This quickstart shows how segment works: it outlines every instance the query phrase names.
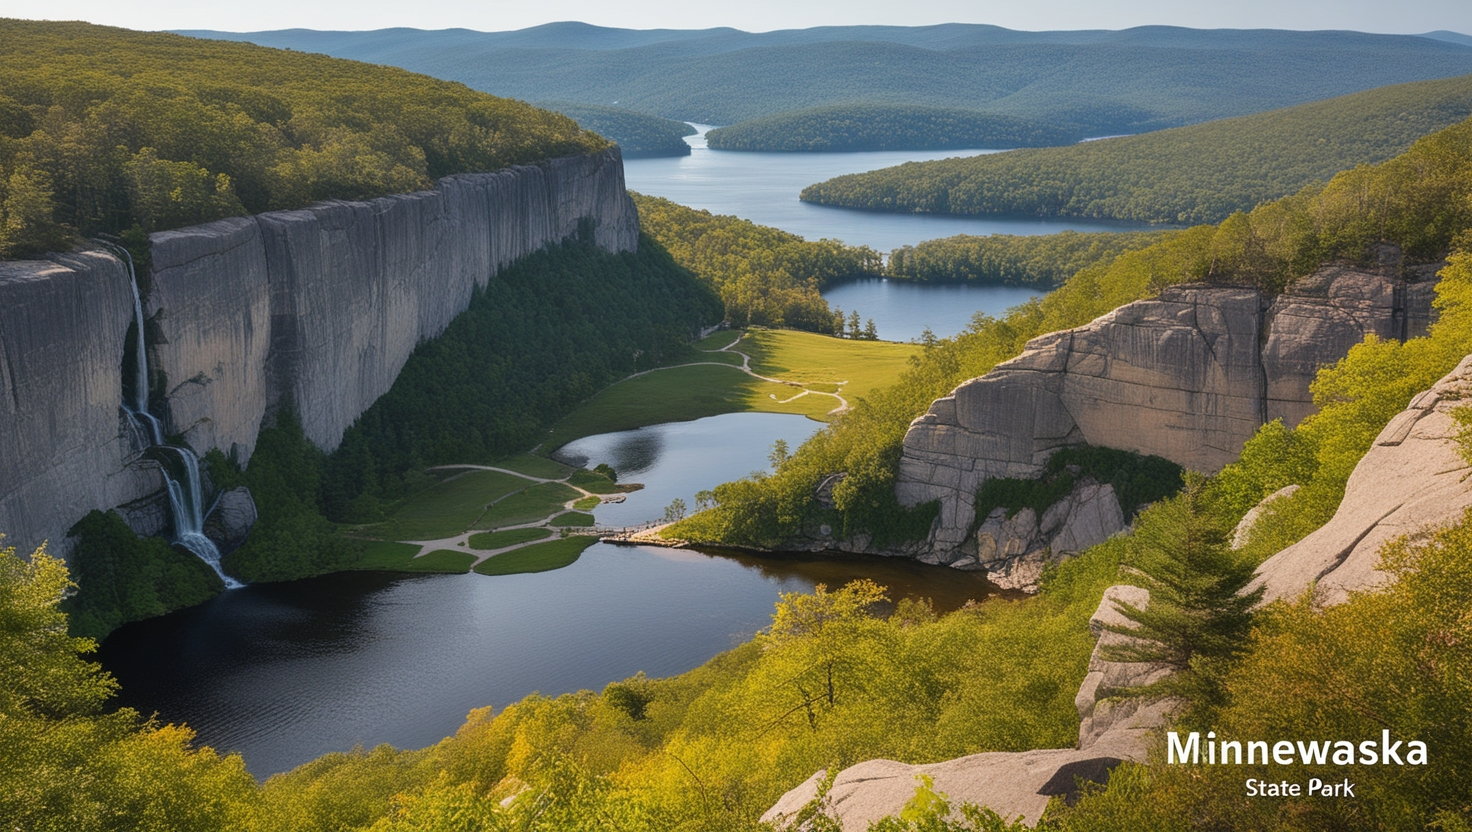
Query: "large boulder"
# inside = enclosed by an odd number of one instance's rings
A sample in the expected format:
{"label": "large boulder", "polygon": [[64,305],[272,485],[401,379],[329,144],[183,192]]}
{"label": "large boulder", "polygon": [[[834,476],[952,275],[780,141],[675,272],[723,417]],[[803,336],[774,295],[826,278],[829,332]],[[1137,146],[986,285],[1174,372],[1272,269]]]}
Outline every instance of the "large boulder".
{"label": "large boulder", "polygon": [[1348,479],[1344,499],[1329,522],[1299,542],[1282,550],[1259,567],[1254,585],[1264,586],[1264,603],[1279,599],[1291,600],[1312,589],[1315,602],[1328,605],[1343,602],[1350,592],[1372,589],[1385,583],[1390,576],[1376,569],[1382,545],[1395,538],[1458,522],[1472,504],[1471,469],[1460,453],[1459,426],[1451,413],[1472,397],[1472,355],[1430,389],[1422,393],[1386,425]]}
{"label": "large boulder", "polygon": [[227,554],[242,545],[258,517],[257,509],[249,489],[243,486],[222,492],[205,520],[203,531],[216,545],[222,554]]}

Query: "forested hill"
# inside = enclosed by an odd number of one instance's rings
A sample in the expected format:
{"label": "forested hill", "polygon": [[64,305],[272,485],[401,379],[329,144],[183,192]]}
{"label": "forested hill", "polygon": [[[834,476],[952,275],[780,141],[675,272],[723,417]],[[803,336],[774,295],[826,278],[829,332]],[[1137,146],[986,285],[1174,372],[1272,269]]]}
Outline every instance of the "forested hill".
{"label": "forested hill", "polygon": [[296,207],[327,198],[363,198],[424,188],[438,177],[602,149],[607,143],[564,116],[399,69],[249,45],[75,23],[0,20],[0,226],[0,257],[17,256],[63,245],[72,234],[122,230],[137,225],[147,232],[247,213]]}
{"label": "forested hill", "polygon": [[537,102],[537,106],[559,112],[575,120],[584,128],[595,132],[615,142],[621,147],[624,158],[682,156],[691,154],[690,146],[683,137],[696,134],[697,130],[686,123],[620,108],[567,102]]}
{"label": "forested hill", "polygon": [[880,211],[1082,217],[1182,224],[1217,221],[1360,164],[1379,162],[1400,153],[1420,137],[1472,116],[1472,80],[1470,76],[1392,86],[1275,111],[1142,135],[1109,139],[1070,146],[916,163],[827,180],[804,189],[803,201]]}
{"label": "forested hill", "polygon": [[720,150],[787,152],[830,152],[935,149],[1005,149],[1073,144],[1084,136],[1075,128],[1062,127],[1032,120],[972,110],[897,104],[847,104],[813,108],[772,115],[709,131],[705,136],[709,147]]}
{"label": "forested hill", "polygon": [[634,31],[560,22],[515,32],[432,31],[393,29],[364,32],[279,31],[209,35],[393,65],[464,83],[492,93],[533,101],[571,101],[620,107],[679,120],[718,125],[809,107],[864,102],[968,108],[1077,127],[1088,135],[1132,133],[1263,111],[1386,85],[1472,73],[1472,47],[1431,38],[1339,32],[1241,31],[1145,27],[1121,31],[1019,32],[988,26],[957,24],[923,27],[828,27],[752,34],[731,29]]}

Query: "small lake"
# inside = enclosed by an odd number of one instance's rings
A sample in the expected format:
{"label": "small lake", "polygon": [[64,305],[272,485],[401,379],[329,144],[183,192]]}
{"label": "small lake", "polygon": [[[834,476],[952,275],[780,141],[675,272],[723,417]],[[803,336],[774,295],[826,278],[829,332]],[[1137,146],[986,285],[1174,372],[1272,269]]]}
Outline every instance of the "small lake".
{"label": "small lake", "polygon": [[[120,703],[196,729],[199,742],[222,751],[239,751],[258,778],[289,769],[325,753],[384,743],[406,748],[425,747],[454,732],[471,709],[490,705],[499,709],[535,691],[550,695],[601,687],[642,670],[653,677],[682,673],[737,645],[768,624],[778,594],[868,577],[890,587],[892,597],[929,597],[939,609],[952,609],[995,592],[979,575],[885,558],[757,557],[599,543],[568,568],[539,574],[490,577],[477,575],[416,576],[350,572],[284,584],[251,586],[225,593],[205,605],[122,627],[103,644],[100,660],[122,683]],[[794,447],[820,426],[802,417],[772,414],[732,414],[583,439],[569,447],[616,466],[623,480],[645,482],[646,489],[596,511],[602,523],[633,523],[656,518],[677,495],[693,506],[693,493],[764,467],[771,443],[782,437]]]}
{"label": "small lake", "polygon": [[917,341],[927,327],[938,337],[950,337],[964,330],[977,312],[1000,318],[1007,310],[1043,293],[1027,288],[970,284],[943,284],[885,279],[867,279],[830,286],[821,295],[834,307],[845,312],[858,311],[863,319],[873,318],[879,338],[890,341]]}
{"label": "small lake", "polygon": [[760,153],[710,150],[705,144],[704,133],[712,127],[696,124],[699,134],[685,139],[693,147],[690,157],[631,159],[623,162],[628,189],[719,214],[729,214],[796,234],[808,239],[835,238],[851,245],[866,245],[883,252],[931,239],[962,234],[984,235],[995,234],[1037,235],[1065,231],[1121,231],[1145,226],[1082,220],[960,217],[941,215],[880,213],[821,206],[802,202],[797,198],[803,187],[841,175],[869,171],[913,161],[924,161],[997,152],[984,150],[897,151],[842,153]]}

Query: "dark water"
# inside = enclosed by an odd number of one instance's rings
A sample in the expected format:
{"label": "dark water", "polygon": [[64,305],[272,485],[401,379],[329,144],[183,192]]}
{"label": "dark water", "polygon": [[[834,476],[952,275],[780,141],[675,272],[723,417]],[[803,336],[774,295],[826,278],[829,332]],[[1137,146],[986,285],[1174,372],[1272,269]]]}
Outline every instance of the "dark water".
{"label": "dark water", "polygon": [[628,189],[719,214],[730,214],[797,234],[811,240],[834,237],[851,245],[866,245],[883,252],[931,239],[962,234],[1050,234],[1066,230],[1089,231],[1118,231],[1141,226],[1082,220],[1011,218],[983,218],[920,214],[892,214],[842,209],[801,202],[798,197],[803,187],[841,175],[869,171],[905,163],[995,152],[980,150],[896,151],[848,153],[755,153],[709,150],[703,140],[707,125],[694,125],[701,133],[686,138],[693,152],[687,157],[624,160]]}
{"label": "dark water", "polygon": [[[195,728],[201,742],[223,751],[239,751],[257,777],[286,770],[328,752],[388,742],[400,747],[424,747],[455,731],[472,707],[502,707],[536,690],[549,695],[603,686],[641,670],[655,677],[688,671],[767,625],[778,594],[867,576],[890,587],[894,597],[929,597],[943,610],[989,595],[992,587],[975,574],[887,559],[767,558],[596,544],[570,567],[548,573],[506,576],[409,576],[355,572],[231,591],[200,607],[121,628],[103,644],[101,662],[122,682],[122,703]],[[647,431],[660,440],[640,444],[623,435],[588,439],[648,484],[647,501],[626,503],[631,517],[658,516],[676,491],[693,493],[760,467],[774,435],[798,438],[818,426],[797,416],[733,414]]]}
{"label": "dark water", "polygon": [[917,341],[927,327],[938,337],[950,337],[964,330],[977,312],[999,318],[1009,309],[1041,294],[1025,288],[960,284],[931,284],[900,280],[870,279],[830,286],[821,293],[831,305],[847,312],[857,310],[864,319],[873,318],[879,338],[891,341]]}

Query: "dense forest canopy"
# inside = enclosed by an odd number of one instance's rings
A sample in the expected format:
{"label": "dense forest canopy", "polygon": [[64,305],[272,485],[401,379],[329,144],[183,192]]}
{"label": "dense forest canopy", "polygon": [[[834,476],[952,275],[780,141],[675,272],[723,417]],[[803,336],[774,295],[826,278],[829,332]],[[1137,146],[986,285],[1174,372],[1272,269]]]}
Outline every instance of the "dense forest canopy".
{"label": "dense forest canopy", "polygon": [[886,277],[924,282],[972,282],[1052,289],[1088,266],[1109,261],[1126,252],[1148,247],[1165,239],[1174,232],[1166,231],[1085,233],[1067,231],[1056,234],[1024,236],[995,234],[986,236],[962,235],[925,241],[913,246],[903,246],[891,252],[885,268]]}
{"label": "dense forest canopy", "polygon": [[1271,112],[1135,136],[1108,139],[1071,146],[907,164],[872,172],[839,177],[805,188],[802,200],[824,204],[881,211],[1085,217],[1163,223],[1217,222],[1232,213],[1290,193],[1358,164],[1382,161],[1405,150],[1416,139],[1472,116],[1472,80],[1471,76],[1393,86]]}
{"label": "dense forest canopy", "polygon": [[879,276],[882,269],[880,254],[868,248],[848,246],[836,240],[806,241],[796,235],[735,217],[692,209],[661,198],[634,194],[642,230],[661,244],[680,265],[692,271],[720,297],[725,307],[726,321],[735,327],[756,326],[782,327],[827,333],[834,331],[833,314],[819,290],[842,279]]}
{"label": "dense forest canopy", "polygon": [[689,124],[620,108],[565,102],[537,102],[537,106],[564,114],[578,122],[580,126],[606,137],[619,145],[624,158],[658,157],[690,155],[691,147],[683,138],[698,132]]}
{"label": "dense forest canopy", "polygon": [[705,136],[709,147],[720,150],[783,152],[836,152],[911,149],[1003,149],[1071,144],[1084,137],[1080,129],[974,110],[894,104],[843,104],[786,112],[750,120],[709,131]]}
{"label": "dense forest canopy", "polygon": [[74,23],[0,20],[0,229],[0,257],[23,255],[63,245],[71,233],[117,232],[137,225],[148,232],[247,213],[300,206],[326,198],[364,198],[428,187],[437,177],[601,149],[607,144],[566,117],[398,69],[248,45]]}

